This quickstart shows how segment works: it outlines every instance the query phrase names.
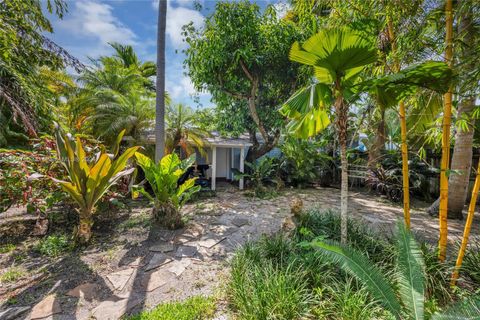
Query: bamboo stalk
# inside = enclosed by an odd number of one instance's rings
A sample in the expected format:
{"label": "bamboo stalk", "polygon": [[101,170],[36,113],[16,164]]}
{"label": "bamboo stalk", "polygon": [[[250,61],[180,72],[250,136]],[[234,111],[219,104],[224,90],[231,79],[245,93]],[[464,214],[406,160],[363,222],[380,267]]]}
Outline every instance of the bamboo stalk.
{"label": "bamboo stalk", "polygon": [[[408,156],[407,134],[406,117],[405,105],[402,100],[399,104],[399,118],[401,130],[401,143],[402,165],[402,173],[403,195],[403,200],[404,220],[407,228],[410,229],[410,210],[409,187],[409,179]],[[400,71],[400,65],[397,58],[395,56],[397,49],[393,25],[391,18],[388,15],[387,20],[387,26],[389,37],[391,44],[392,48],[392,52],[394,56],[394,68],[395,72]]]}
{"label": "bamboo stalk", "polygon": [[[451,116],[452,98],[453,94],[452,89],[452,85],[444,96],[444,102],[442,132],[442,153],[440,179],[440,195],[439,218],[439,227],[440,231],[439,236],[439,260],[443,262],[446,258],[448,234],[448,227],[447,223],[448,211],[448,179],[447,172],[449,167],[450,151],[450,134]],[[453,23],[452,0],[447,0],[445,9],[446,19],[446,45],[445,58],[449,67],[452,68],[453,62]]]}
{"label": "bamboo stalk", "polygon": [[461,246],[459,250],[458,256],[456,262],[455,268],[453,272],[451,282],[451,286],[455,286],[457,280],[459,275],[460,268],[461,268],[468,243],[469,237],[474,216],[475,209],[478,193],[480,189],[480,161],[479,161],[477,170],[476,177],[468,210],[468,213],[464,229]]}

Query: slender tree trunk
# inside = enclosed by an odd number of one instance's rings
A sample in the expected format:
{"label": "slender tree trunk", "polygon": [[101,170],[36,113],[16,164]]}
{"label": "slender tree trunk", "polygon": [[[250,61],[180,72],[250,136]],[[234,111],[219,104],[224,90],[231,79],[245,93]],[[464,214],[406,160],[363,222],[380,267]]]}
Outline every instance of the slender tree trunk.
{"label": "slender tree trunk", "polygon": [[[448,231],[447,221],[448,211],[448,178],[447,171],[449,167],[450,149],[450,132],[451,116],[452,98],[453,94],[452,89],[452,85],[444,96],[443,124],[442,133],[442,153],[440,179],[440,195],[439,218],[439,227],[440,231],[439,238],[439,260],[443,262],[446,258],[447,249]],[[446,50],[445,59],[450,68],[452,68],[453,62],[453,23],[452,0],[447,0],[445,9],[446,19]]]}
{"label": "slender tree trunk", "polygon": [[375,169],[376,166],[385,148],[386,137],[385,130],[385,109],[380,106],[380,119],[377,124],[376,129],[375,141],[370,151],[369,150],[368,165],[367,163],[369,169]]}
{"label": "slender tree trunk", "polygon": [[[475,120],[471,118],[471,113],[475,107],[475,97],[470,95],[465,97],[468,92],[466,89],[461,96],[465,96],[459,104],[458,109],[457,119],[467,119],[468,129],[463,131],[459,126],[456,130],[455,141],[451,164],[452,171],[459,172],[459,174],[453,174],[449,176],[449,189],[448,218],[459,219],[463,219],[463,211],[469,189],[469,181],[472,163],[474,130]],[[462,61],[469,61],[475,52],[475,26],[472,22],[472,13],[470,8],[462,16],[458,29],[460,38],[463,39],[459,58]],[[469,63],[464,66],[466,72],[475,68],[475,64]]]}
{"label": "slender tree trunk", "polygon": [[156,89],[156,104],[155,139],[155,161],[157,162],[164,156],[165,140],[165,45],[166,27],[167,5],[167,0],[160,0],[159,3],[158,22],[157,41],[157,66]]}
{"label": "slender tree trunk", "polygon": [[93,225],[92,210],[85,209],[87,210],[83,210],[79,211],[79,224],[74,235],[75,238],[77,242],[81,244],[85,244],[89,242],[91,238],[92,234],[92,233],[91,229]]}
{"label": "slender tree trunk", "polygon": [[480,162],[479,160],[475,182],[473,189],[469,207],[468,212],[467,219],[465,224],[461,247],[460,247],[454,271],[452,275],[451,285],[454,286],[459,275],[459,271],[461,267],[466,250],[468,243],[471,227],[473,220],[478,193],[480,189]]}
{"label": "slender tree trunk", "polygon": [[402,100],[399,105],[399,112],[401,132],[401,143],[402,165],[402,175],[403,195],[403,199],[404,219],[406,227],[410,230],[410,210],[409,187],[409,178],[408,155],[407,135],[406,118],[405,104]]}
{"label": "slender tree trunk", "polygon": [[337,97],[335,102],[336,116],[336,125],[338,133],[340,147],[341,167],[341,243],[346,244],[348,233],[347,229],[348,223],[348,174],[347,145],[348,113],[348,107],[343,98],[340,84],[340,80],[337,79],[335,86]]}
{"label": "slender tree trunk", "polygon": [[[406,118],[405,105],[402,100],[399,104],[399,116],[401,131],[401,142],[402,164],[402,176],[403,194],[403,198],[404,220],[407,228],[410,229],[410,210],[409,187],[409,179],[408,156],[407,133]],[[387,23],[388,32],[392,48],[392,53],[395,54],[397,50],[395,35],[392,21],[390,17],[387,17],[388,20]],[[400,64],[398,60],[394,62],[394,68],[396,72],[400,71]]]}

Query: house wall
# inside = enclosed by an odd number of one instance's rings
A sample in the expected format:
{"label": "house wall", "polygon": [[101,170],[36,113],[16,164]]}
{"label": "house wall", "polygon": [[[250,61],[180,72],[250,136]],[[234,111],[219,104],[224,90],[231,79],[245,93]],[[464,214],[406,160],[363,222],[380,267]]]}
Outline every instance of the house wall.
{"label": "house wall", "polygon": [[[217,147],[217,170],[216,174],[217,178],[226,178],[230,179],[231,158],[230,154],[232,149],[230,148]],[[197,149],[196,154],[197,164],[208,164],[211,166],[212,162],[212,148],[206,148],[207,157],[202,157]],[[211,176],[211,167],[207,172],[207,177],[210,178]]]}

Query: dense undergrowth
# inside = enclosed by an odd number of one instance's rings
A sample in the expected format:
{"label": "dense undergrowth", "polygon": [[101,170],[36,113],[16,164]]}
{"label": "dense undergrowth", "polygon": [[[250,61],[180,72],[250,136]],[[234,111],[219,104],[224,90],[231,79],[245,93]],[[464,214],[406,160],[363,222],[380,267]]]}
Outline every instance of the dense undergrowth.
{"label": "dense undergrowth", "polygon": [[[264,238],[254,243],[249,243],[239,250],[232,261],[232,271],[228,289],[229,302],[240,319],[395,319],[376,302],[362,284],[326,260],[321,253],[303,244],[314,239],[340,240],[340,221],[336,213],[313,210],[303,216],[294,234],[290,237],[279,235]],[[462,289],[451,290],[449,285],[452,263],[439,263],[436,257],[435,249],[426,244],[421,244],[425,261],[426,277],[425,291],[426,297],[425,312],[428,319],[433,313],[442,309],[446,305],[472,293],[472,288],[479,288],[478,265],[474,266],[479,253],[472,252],[466,260]],[[381,234],[370,231],[366,225],[358,221],[350,220],[348,225],[349,243],[352,247],[360,251],[378,266],[387,276],[393,280],[395,269],[395,261],[396,257],[394,240]]]}

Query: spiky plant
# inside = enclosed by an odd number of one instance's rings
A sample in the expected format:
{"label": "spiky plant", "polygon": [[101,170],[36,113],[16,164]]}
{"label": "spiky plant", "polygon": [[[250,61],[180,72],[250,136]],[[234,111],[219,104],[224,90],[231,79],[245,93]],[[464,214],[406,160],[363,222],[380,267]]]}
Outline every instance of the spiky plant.
{"label": "spiky plant", "polygon": [[[333,242],[317,241],[312,242],[312,246],[324,253],[325,259],[337,264],[344,270],[362,282],[374,298],[397,319],[412,319],[421,320],[425,319],[424,309],[425,299],[425,267],[422,253],[419,246],[408,229],[400,222],[398,226],[396,248],[397,252],[396,267],[394,283],[390,282],[378,267],[366,257],[356,250],[344,245]],[[473,298],[457,303],[449,307],[442,313],[433,314],[433,319],[477,319],[480,312],[480,296],[474,296]]]}

